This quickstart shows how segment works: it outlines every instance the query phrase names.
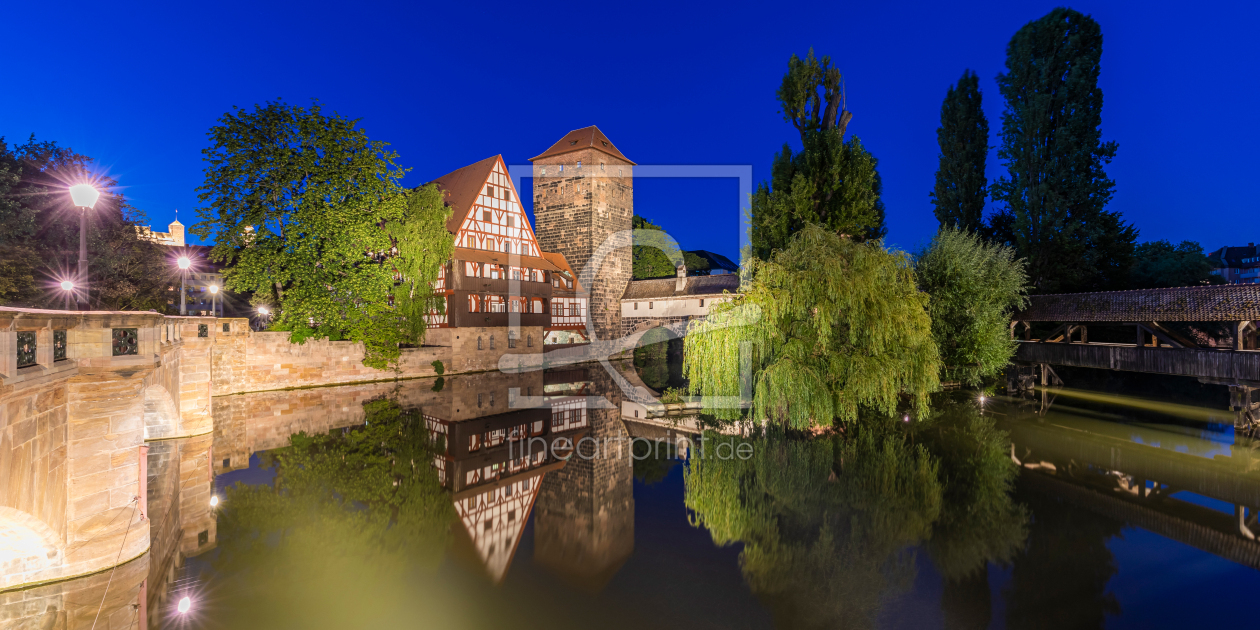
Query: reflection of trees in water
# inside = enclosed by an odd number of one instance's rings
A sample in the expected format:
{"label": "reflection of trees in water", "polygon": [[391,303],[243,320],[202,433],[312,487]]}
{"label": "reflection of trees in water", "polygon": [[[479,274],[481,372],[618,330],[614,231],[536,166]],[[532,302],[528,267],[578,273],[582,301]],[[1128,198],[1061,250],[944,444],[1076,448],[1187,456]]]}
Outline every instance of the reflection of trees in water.
{"label": "reflection of trees in water", "polygon": [[635,440],[632,444],[634,478],[648,485],[652,485],[664,479],[670,471],[679,461],[676,457],[676,450],[673,444],[667,441]]}
{"label": "reflection of trees in water", "polygon": [[[710,434],[705,458],[694,450],[686,472],[686,504],[694,513],[694,522],[707,528],[717,544],[742,543],[741,568],[750,587],[773,611],[779,625],[795,627],[873,627],[884,601],[912,586],[915,576],[915,546],[923,545],[946,580],[948,592],[976,593],[986,562],[1007,562],[1025,538],[1025,512],[1013,503],[1008,489],[1016,471],[1004,449],[1004,435],[965,405],[950,407],[911,429],[871,423],[852,435],[807,440],[778,437],[751,440]],[[715,458],[720,442],[751,443],[754,453],[749,460]],[[963,609],[951,603],[946,617],[957,622],[980,617],[981,611]]]}
{"label": "reflection of trees in water", "polygon": [[683,345],[682,339],[671,339],[666,329],[659,327],[649,330],[644,334],[634,352],[634,363],[644,384],[659,391],[671,386],[677,387],[684,383],[681,370]]}
{"label": "reflection of trees in water", "polygon": [[214,615],[229,627],[362,627],[371,614],[369,602],[379,600],[385,592],[399,589],[398,578],[414,566],[437,567],[449,540],[449,526],[455,516],[449,495],[442,489],[431,463],[434,453],[425,423],[417,414],[405,413],[393,402],[380,400],[366,403],[366,426],[319,435],[294,434],[290,446],[270,452],[266,462],[276,469],[274,486],[239,484],[228,489],[219,516],[219,546],[213,564],[216,574],[225,579],[224,595]]}
{"label": "reflection of trees in water", "polygon": [[1106,592],[1107,581],[1117,572],[1114,559],[1107,545],[1108,539],[1121,534],[1123,523],[1072,505],[1062,499],[1021,487],[1016,495],[1029,506],[1032,516],[1027,545],[1015,559],[1011,583],[1004,593],[1007,603],[1007,627],[1013,630],[1064,628],[1104,628],[1107,615],[1119,615],[1120,607],[1113,594]]}

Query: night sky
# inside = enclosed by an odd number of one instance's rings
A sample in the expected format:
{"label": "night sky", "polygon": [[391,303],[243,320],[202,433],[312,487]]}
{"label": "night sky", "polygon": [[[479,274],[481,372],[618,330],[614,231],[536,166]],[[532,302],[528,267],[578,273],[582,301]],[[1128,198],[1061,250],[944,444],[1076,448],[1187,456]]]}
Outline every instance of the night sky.
{"label": "night sky", "polygon": [[[910,250],[928,240],[937,226],[928,197],[935,177],[940,102],[966,67],[979,73],[995,149],[1003,106],[994,78],[1003,68],[1006,42],[1020,26],[1047,13],[1057,2],[841,3],[692,4],[675,2],[548,2],[507,3],[261,3],[20,3],[5,8],[5,87],[0,103],[0,132],[12,146],[34,133],[96,158],[155,227],[164,228],[179,208],[181,222],[193,224],[207,129],[233,106],[247,107],[277,97],[298,105],[317,98],[329,109],[360,119],[370,138],[388,142],[411,171],[403,183],[412,187],[487,156],[502,153],[508,164],[524,164],[572,129],[597,124],[630,159],[642,164],[751,164],[756,181],[767,178],[772,154],[797,134],[778,112],[775,94],[791,52],[830,54],[844,74],[853,120],[849,127],[881,161],[890,243]],[[1139,239],[1197,240],[1207,249],[1259,240],[1254,184],[1260,165],[1256,119],[1259,3],[1073,2],[1101,23],[1105,37],[1102,73],[1104,139],[1119,141],[1119,154],[1107,170],[1118,186],[1111,204],[1141,231]],[[635,211],[668,229],[686,249],[708,249],[736,257],[741,205],[735,180],[636,180]],[[1002,172],[993,149],[989,163],[990,180]]]}

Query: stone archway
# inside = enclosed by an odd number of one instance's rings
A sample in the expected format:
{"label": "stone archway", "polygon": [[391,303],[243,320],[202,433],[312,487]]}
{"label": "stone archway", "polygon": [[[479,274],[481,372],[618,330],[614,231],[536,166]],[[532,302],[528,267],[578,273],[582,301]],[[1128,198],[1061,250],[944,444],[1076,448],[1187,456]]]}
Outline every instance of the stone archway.
{"label": "stone archway", "polygon": [[0,589],[19,584],[41,580],[46,570],[58,567],[64,563],[64,547],[60,537],[43,521],[25,512],[9,507],[0,507]]}
{"label": "stone archway", "polygon": [[151,385],[144,390],[144,439],[156,439],[172,437],[178,434],[179,422],[179,410],[168,390],[160,385]]}

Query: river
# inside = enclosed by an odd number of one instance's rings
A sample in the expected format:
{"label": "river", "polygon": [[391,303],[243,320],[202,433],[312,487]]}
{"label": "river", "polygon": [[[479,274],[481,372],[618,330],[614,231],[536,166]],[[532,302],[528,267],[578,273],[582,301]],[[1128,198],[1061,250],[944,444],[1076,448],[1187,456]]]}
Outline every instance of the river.
{"label": "river", "polygon": [[[1260,544],[1253,506],[1260,506],[1260,447],[1233,432],[1230,413],[1197,400],[1057,388],[1024,400],[951,391],[937,396],[930,418],[885,420],[825,435],[754,435],[728,430],[693,434],[665,422],[622,418],[620,391],[600,366],[542,373],[492,374],[216,397],[214,435],[150,443],[147,496],[153,542],[149,554],[109,572],[0,596],[0,623],[13,628],[632,628],[657,627],[718,628],[1143,628],[1196,626],[1241,621],[1253,614],[1249,594],[1260,588]],[[662,386],[670,375],[638,371],[643,383]]]}

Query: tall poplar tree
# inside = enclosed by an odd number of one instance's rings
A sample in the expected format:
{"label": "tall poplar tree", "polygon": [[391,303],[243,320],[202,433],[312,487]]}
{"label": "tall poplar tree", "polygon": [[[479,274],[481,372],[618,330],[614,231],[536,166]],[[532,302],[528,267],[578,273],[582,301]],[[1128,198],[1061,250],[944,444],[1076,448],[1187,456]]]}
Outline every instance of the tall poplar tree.
{"label": "tall poplar tree", "polygon": [[774,250],[787,247],[790,236],[807,225],[814,224],[858,240],[879,239],[885,234],[884,207],[881,199],[882,185],[877,169],[877,161],[856,137],[843,139],[852,114],[844,109],[844,92],[839,69],[832,66],[830,57],[815,58],[812,48],[804,60],[793,54],[777,95],[785,120],[793,124],[800,134],[803,149],[795,153],[787,144],[773,160],[771,181],[760,185],[752,197],[751,235],[753,256],[767,261]]}
{"label": "tall poplar tree", "polygon": [[993,198],[1007,207],[991,220],[992,236],[1015,247],[1020,257],[1028,259],[1028,276],[1035,289],[1041,293],[1098,290],[1123,287],[1132,264],[1137,230],[1123,221],[1119,213],[1104,210],[1114,191],[1114,182],[1107,177],[1103,167],[1116,155],[1117,143],[1101,141],[1102,92],[1098,85],[1103,38],[1100,26],[1092,18],[1070,9],[1059,8],[1019,29],[1007,46],[1006,72],[998,76],[999,88],[1006,102],[999,155],[1008,170],[1008,176],[999,179],[992,188]]}
{"label": "tall poplar tree", "polygon": [[972,70],[966,70],[956,85],[949,88],[941,109],[941,125],[937,131],[940,154],[935,186],[930,196],[935,206],[935,214],[942,228],[956,228],[975,232],[981,227],[987,188],[985,169],[988,147],[988,122],[981,108],[982,98],[977,75]]}

